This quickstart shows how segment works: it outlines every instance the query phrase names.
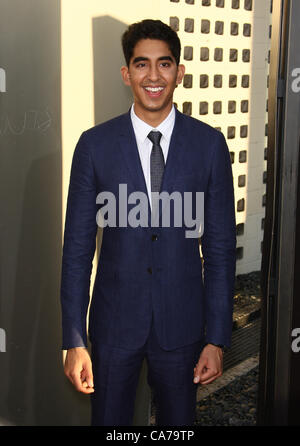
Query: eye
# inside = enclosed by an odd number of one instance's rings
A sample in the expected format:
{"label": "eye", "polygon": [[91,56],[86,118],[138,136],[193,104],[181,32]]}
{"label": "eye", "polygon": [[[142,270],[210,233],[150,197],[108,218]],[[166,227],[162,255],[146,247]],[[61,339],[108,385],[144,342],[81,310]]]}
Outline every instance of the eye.
{"label": "eye", "polygon": [[171,63],[170,65],[170,62],[162,62],[161,65],[163,68],[167,68],[170,67]]}
{"label": "eye", "polygon": [[147,63],[141,62],[137,64],[136,67],[139,68],[143,68],[147,65],[145,64]]}

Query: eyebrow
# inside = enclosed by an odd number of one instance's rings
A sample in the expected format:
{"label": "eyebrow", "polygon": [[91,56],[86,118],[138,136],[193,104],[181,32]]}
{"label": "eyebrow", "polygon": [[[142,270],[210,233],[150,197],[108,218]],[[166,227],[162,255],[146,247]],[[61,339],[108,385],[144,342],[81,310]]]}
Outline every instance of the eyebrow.
{"label": "eyebrow", "polygon": [[[132,63],[134,64],[139,62],[142,61],[149,61],[149,58],[140,56],[134,59]],[[173,64],[174,60],[171,58],[173,57],[167,56],[162,56],[158,58],[159,61],[163,60],[167,60],[172,62]]]}

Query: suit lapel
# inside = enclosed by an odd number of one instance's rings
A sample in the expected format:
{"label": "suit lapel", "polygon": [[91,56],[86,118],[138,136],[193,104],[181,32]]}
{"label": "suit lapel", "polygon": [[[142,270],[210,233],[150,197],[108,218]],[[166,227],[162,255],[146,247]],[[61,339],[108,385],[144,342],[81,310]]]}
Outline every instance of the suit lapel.
{"label": "suit lapel", "polygon": [[169,192],[172,190],[172,186],[176,179],[177,174],[184,165],[184,147],[185,143],[184,136],[184,122],[183,115],[176,109],[175,123],[171,138],[163,177],[161,190]]}
{"label": "suit lapel", "polygon": [[146,183],[140,158],[133,128],[130,115],[130,109],[129,112],[123,115],[123,119],[120,130],[119,141],[120,148],[123,154],[124,162],[128,169],[130,178],[134,186],[134,190],[143,192],[147,196],[148,202],[148,226],[151,221],[151,210],[149,198]]}

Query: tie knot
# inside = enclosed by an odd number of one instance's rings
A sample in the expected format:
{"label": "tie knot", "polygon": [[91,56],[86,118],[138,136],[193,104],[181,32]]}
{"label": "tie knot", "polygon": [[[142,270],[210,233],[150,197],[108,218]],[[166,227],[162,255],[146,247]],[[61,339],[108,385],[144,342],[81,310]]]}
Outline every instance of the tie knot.
{"label": "tie knot", "polygon": [[148,137],[153,144],[158,145],[159,145],[160,141],[162,135],[161,132],[157,131],[151,131],[148,135]]}

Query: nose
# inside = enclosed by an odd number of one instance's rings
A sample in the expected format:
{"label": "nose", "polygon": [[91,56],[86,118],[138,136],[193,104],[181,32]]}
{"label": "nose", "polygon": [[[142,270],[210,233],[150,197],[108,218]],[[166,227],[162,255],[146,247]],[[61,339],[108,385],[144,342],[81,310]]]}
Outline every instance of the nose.
{"label": "nose", "polygon": [[149,67],[148,78],[151,82],[157,82],[160,76],[159,71],[156,65],[154,64]]}

